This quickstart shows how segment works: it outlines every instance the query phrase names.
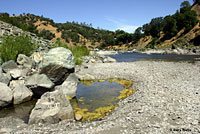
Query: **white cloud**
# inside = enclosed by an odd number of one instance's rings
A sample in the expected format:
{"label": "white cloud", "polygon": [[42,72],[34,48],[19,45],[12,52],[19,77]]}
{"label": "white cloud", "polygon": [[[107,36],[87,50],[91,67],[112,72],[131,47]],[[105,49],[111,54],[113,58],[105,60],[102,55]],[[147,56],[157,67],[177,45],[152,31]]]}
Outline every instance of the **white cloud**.
{"label": "white cloud", "polygon": [[126,24],[127,21],[126,20],[118,19],[119,20],[108,17],[106,17],[106,20],[114,24],[116,28],[115,30],[114,28],[114,31],[118,29],[123,30],[129,33],[133,33],[138,27],[139,26],[130,25]]}
{"label": "white cloud", "polygon": [[126,25],[124,25],[119,28],[117,29],[123,30],[129,33],[133,33],[138,27],[139,26]]}

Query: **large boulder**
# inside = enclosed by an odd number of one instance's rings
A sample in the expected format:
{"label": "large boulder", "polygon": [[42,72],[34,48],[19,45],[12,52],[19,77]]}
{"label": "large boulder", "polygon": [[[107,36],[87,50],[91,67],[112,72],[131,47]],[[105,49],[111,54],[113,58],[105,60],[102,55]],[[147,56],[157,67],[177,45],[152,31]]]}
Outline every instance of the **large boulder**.
{"label": "large boulder", "polygon": [[64,95],[67,96],[71,96],[69,97],[74,98],[76,95],[77,88],[78,82],[78,77],[73,73],[71,74],[70,74],[68,78],[64,81],[62,85],[56,87],[56,90],[62,90]]}
{"label": "large boulder", "polygon": [[18,104],[29,101],[29,99],[30,101],[33,95],[32,91],[28,89],[25,85],[19,85],[15,87],[13,91],[14,101],[13,103],[16,104]]}
{"label": "large boulder", "polygon": [[15,61],[11,60],[9,61],[8,61],[2,64],[2,67],[3,71],[7,73],[8,72],[13,69],[14,69],[18,68],[17,63],[16,65]]}
{"label": "large boulder", "polygon": [[0,107],[3,107],[8,105],[12,103],[13,94],[11,89],[5,84],[4,83],[0,83]]}
{"label": "large boulder", "polygon": [[32,58],[30,58],[23,54],[19,54],[17,58],[17,63],[27,68],[31,69],[33,67],[34,63],[31,59]]}
{"label": "large boulder", "polygon": [[61,90],[57,90],[53,92],[48,92],[41,96],[41,99],[38,100],[35,107],[34,108],[31,113],[30,116],[29,124],[47,123],[48,124],[58,123],[59,121],[69,119],[73,119],[74,117],[73,109],[72,108],[70,103],[66,97],[64,95]]}
{"label": "large boulder", "polygon": [[46,92],[51,90],[54,86],[54,83],[44,74],[35,74],[33,75],[32,75],[25,80],[25,85],[32,90],[35,96],[39,96],[39,97]]}
{"label": "large boulder", "polygon": [[46,74],[51,80],[53,82],[57,85],[62,83],[70,73],[74,72],[74,66],[75,66],[74,62],[74,58],[71,51],[67,49],[62,47],[57,47],[59,48],[54,48],[49,51],[43,58],[39,65],[39,69],[41,74]]}

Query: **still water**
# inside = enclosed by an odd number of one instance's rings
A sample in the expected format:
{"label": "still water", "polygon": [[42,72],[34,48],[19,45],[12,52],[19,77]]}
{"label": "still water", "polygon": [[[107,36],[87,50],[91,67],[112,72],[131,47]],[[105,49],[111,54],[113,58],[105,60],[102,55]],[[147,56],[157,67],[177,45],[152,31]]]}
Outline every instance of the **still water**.
{"label": "still water", "polygon": [[96,109],[100,107],[105,107],[110,105],[117,104],[117,102],[120,100],[116,97],[120,96],[120,91],[121,91],[132,86],[133,82],[132,81],[116,79],[110,79],[112,80],[107,80],[81,81],[79,85],[78,83],[78,86],[76,94],[78,105],[81,108],[88,109],[88,111],[92,112]]}

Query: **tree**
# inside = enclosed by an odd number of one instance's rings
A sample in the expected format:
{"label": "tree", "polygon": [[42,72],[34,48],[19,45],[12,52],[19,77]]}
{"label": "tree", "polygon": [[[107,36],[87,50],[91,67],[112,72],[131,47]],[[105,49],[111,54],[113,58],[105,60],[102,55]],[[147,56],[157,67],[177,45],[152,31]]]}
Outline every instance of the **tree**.
{"label": "tree", "polygon": [[116,35],[123,34],[126,32],[124,31],[119,29],[115,31],[115,33]]}
{"label": "tree", "polygon": [[189,9],[190,10],[187,10],[183,12],[180,11],[179,13],[177,10],[176,14],[173,15],[177,22],[177,25],[176,23],[178,30],[184,29],[182,28],[186,28],[186,31],[184,32],[187,32],[191,29],[197,24],[198,20],[197,21],[197,16],[196,12]]}
{"label": "tree", "polygon": [[142,27],[142,29],[143,33],[147,36],[150,35],[151,26],[147,23],[148,24],[144,24]]}
{"label": "tree", "polygon": [[46,39],[50,40],[54,38],[55,36],[56,35],[52,33],[48,30],[43,29],[39,34],[39,36],[40,36]]}
{"label": "tree", "polygon": [[200,0],[193,0],[194,2],[194,4],[200,4]]}
{"label": "tree", "polygon": [[181,3],[181,8],[190,8],[191,6],[189,2],[190,1],[185,1]]}
{"label": "tree", "polygon": [[185,2],[182,2],[180,6],[181,8],[180,9],[180,13],[185,13],[186,11],[190,11],[191,10],[191,6],[189,2],[187,1],[183,1]]}
{"label": "tree", "polygon": [[168,15],[170,16],[166,16],[164,19],[164,24],[163,31],[165,34],[165,39],[169,39],[177,34],[178,32],[176,24],[176,19],[172,16]]}
{"label": "tree", "polygon": [[123,34],[118,34],[116,37],[116,42],[117,44],[121,44],[121,41],[123,44],[131,42],[133,39],[133,38],[132,34],[126,33],[121,33]]}
{"label": "tree", "polygon": [[143,27],[138,27],[135,31],[133,37],[135,41],[139,41],[138,40],[143,37],[142,28]]}
{"label": "tree", "polygon": [[160,35],[161,30],[162,32],[163,26],[163,17],[156,17],[158,18],[153,18],[150,23],[149,26],[150,24],[150,31],[149,31],[153,38],[154,37],[159,37]]}

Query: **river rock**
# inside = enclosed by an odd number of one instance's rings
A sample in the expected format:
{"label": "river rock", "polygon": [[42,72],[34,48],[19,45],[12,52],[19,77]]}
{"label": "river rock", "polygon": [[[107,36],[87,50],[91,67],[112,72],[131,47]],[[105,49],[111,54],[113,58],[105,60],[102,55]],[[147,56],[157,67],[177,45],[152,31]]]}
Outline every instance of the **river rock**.
{"label": "river rock", "polygon": [[57,90],[53,92],[48,92],[41,96],[41,99],[38,100],[35,107],[32,111],[30,115],[29,125],[30,124],[46,123],[49,124],[58,123],[59,121],[69,119],[73,119],[74,117],[73,110],[70,103],[66,97],[64,95],[61,90]]}
{"label": "river rock", "polygon": [[17,63],[16,65],[15,61],[11,60],[9,61],[8,61],[2,64],[2,67],[3,71],[7,73],[8,72],[13,69],[14,69],[18,68]]}
{"label": "river rock", "polygon": [[32,60],[30,60],[32,59],[23,54],[19,54],[17,58],[17,63],[24,66],[25,67],[31,69],[32,68],[34,64]]}
{"label": "river rock", "polygon": [[33,91],[34,95],[39,96],[40,96],[44,93],[51,90],[54,86],[54,83],[44,74],[36,74],[32,75],[25,80],[25,85],[31,89]]}
{"label": "river rock", "polygon": [[13,69],[9,71],[11,76],[15,79],[16,79],[22,76],[22,70],[21,70],[17,68],[18,69]]}
{"label": "river rock", "polygon": [[31,99],[33,95],[32,91],[31,91],[24,85],[18,85],[15,89],[14,87],[13,94],[14,98],[14,102],[12,103],[17,104],[18,104],[31,100]]}
{"label": "river rock", "polygon": [[74,58],[71,51],[67,49],[62,47],[57,47],[59,48],[54,48],[49,51],[43,58],[40,64],[39,65],[39,69],[41,74],[46,74],[51,80],[53,82],[57,85],[57,84],[61,84],[66,78],[70,73],[74,72],[74,66],[75,66],[74,62]]}
{"label": "river rock", "polygon": [[44,57],[45,53],[43,52],[34,52],[31,56],[32,60],[36,63],[40,63],[41,62],[43,57]]}
{"label": "river rock", "polygon": [[14,80],[10,81],[9,87],[12,89],[13,89],[20,85],[24,85],[24,80]]}
{"label": "river rock", "polygon": [[93,75],[89,74],[76,74],[79,79],[82,80],[94,80],[95,78]]}
{"label": "river rock", "polygon": [[80,121],[83,117],[81,114],[75,114],[75,120]]}
{"label": "river rock", "polygon": [[114,58],[108,57],[107,57],[102,61],[105,63],[113,63],[117,62]]}
{"label": "river rock", "polygon": [[3,71],[1,65],[0,66],[0,74],[4,72]]}
{"label": "river rock", "polygon": [[2,83],[6,83],[4,84],[8,85],[11,79],[11,78],[6,75],[8,74],[0,73],[0,82]]}
{"label": "river rock", "polygon": [[12,103],[13,94],[11,89],[5,84],[4,83],[0,83],[0,107],[3,107],[8,105]]}
{"label": "river rock", "polygon": [[67,96],[71,96],[69,97],[73,98],[77,95],[76,94],[78,82],[78,77],[73,73],[74,74],[70,74],[68,78],[65,80],[61,86],[56,87],[57,90],[62,90],[64,95]]}

